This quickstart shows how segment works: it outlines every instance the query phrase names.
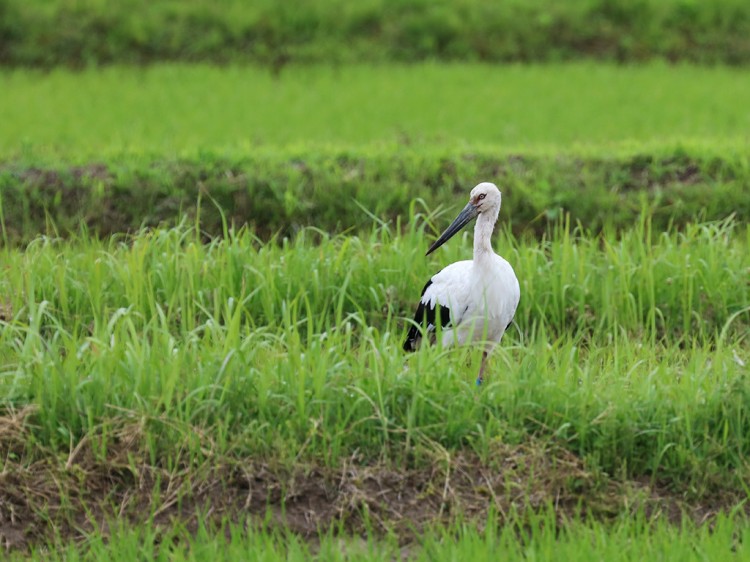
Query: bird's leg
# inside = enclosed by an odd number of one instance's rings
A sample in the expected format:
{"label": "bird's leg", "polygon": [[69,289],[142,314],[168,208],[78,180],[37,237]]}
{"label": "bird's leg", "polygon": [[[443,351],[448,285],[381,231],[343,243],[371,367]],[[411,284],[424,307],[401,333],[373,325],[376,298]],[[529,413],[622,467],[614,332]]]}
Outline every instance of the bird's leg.
{"label": "bird's leg", "polygon": [[482,357],[479,373],[476,382],[477,386],[483,385],[484,377],[484,373],[488,356],[488,352],[484,350]]}

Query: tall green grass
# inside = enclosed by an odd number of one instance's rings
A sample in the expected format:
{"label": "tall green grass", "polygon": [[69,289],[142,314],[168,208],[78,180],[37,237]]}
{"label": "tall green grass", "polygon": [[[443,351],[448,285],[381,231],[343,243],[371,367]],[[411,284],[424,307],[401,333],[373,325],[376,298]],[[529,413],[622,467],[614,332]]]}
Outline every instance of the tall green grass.
{"label": "tall green grass", "polygon": [[556,440],[604,470],[671,478],[701,490],[743,473],[750,440],[750,390],[745,375],[748,358],[750,228],[726,223],[695,225],[683,233],[650,234],[647,217],[619,239],[586,237],[564,226],[541,244],[500,234],[495,244],[516,268],[523,293],[515,324],[492,362],[488,384],[479,391],[473,386],[478,351],[428,348],[405,358],[399,345],[423,282],[442,265],[469,254],[468,234],[431,259],[423,259],[428,223],[414,216],[404,233],[382,224],[363,236],[333,236],[308,228],[294,238],[262,243],[245,232],[229,232],[205,245],[196,231],[185,226],[98,241],[84,233],[69,243],[42,237],[23,251],[2,249],[0,294],[7,319],[0,324],[0,388],[8,406],[36,405],[34,440],[42,446],[67,450],[85,435],[105,454],[113,418],[141,419],[147,424],[151,457],[166,462],[176,454],[198,459],[206,454],[265,455],[290,463],[309,458],[335,465],[356,450],[362,456],[411,463],[430,456],[430,451],[471,447],[482,455],[494,441],[523,442],[530,434]]}
{"label": "tall green grass", "polygon": [[53,150],[60,154],[95,159],[116,151],[173,153],[187,150],[230,149],[252,152],[259,145],[409,143],[446,145],[452,147],[488,145],[514,150],[543,147],[599,146],[600,150],[617,143],[725,142],[746,149],[750,122],[746,101],[750,78],[741,69],[665,65],[627,66],[580,64],[534,66],[463,64],[447,65],[363,65],[291,67],[276,78],[261,68],[161,65],[149,68],[119,67],[78,72],[3,71],[0,75],[0,154],[5,156]]}

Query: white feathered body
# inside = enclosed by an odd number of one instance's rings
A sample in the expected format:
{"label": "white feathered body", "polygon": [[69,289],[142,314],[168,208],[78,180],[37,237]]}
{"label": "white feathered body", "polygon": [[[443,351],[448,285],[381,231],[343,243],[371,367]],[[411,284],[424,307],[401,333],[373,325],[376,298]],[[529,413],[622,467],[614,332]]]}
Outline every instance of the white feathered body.
{"label": "white feathered body", "polygon": [[433,308],[437,305],[450,309],[451,321],[449,327],[443,328],[442,335],[442,345],[460,345],[474,341],[487,341],[487,352],[500,341],[506,329],[513,319],[520,299],[520,287],[512,266],[503,258],[493,252],[483,256],[483,259],[461,261],[450,264],[431,278],[432,282],[423,294],[421,301],[426,307]]}

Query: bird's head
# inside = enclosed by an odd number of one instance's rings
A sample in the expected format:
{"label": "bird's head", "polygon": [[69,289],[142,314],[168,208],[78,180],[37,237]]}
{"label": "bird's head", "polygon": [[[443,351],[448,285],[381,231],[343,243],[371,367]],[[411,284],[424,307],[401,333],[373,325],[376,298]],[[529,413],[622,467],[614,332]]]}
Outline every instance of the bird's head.
{"label": "bird's head", "polygon": [[472,220],[481,214],[486,214],[492,217],[493,224],[497,217],[501,204],[501,193],[495,184],[488,182],[483,182],[474,187],[471,192],[469,202],[454,220],[451,224],[429,248],[426,255],[428,255],[441,246],[464,227]]}
{"label": "bird's head", "polygon": [[501,202],[501,193],[495,184],[488,182],[483,182],[474,187],[471,192],[469,203],[477,209],[477,215],[484,212],[493,211],[500,208]]}

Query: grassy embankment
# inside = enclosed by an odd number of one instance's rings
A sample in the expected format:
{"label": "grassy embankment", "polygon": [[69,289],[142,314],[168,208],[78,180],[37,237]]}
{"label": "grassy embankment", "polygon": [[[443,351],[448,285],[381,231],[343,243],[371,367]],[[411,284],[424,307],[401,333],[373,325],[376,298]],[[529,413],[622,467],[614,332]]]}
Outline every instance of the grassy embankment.
{"label": "grassy embankment", "polygon": [[706,63],[746,64],[750,59],[750,7],[742,0],[715,0],[706,3],[683,0],[576,0],[562,3],[551,0],[509,0],[498,4],[477,0],[364,0],[354,3],[341,0],[275,2],[271,0],[258,0],[251,4],[237,0],[163,0],[159,2],[121,0],[115,4],[94,0],[1,0],[0,5],[0,64],[50,67],[56,65],[80,67],[94,64],[123,63],[139,64],[170,60],[224,63],[228,61],[260,63],[280,70],[288,61],[333,62],[451,60],[502,62],[556,61],[586,58],[624,62],[637,62],[655,58]]}

